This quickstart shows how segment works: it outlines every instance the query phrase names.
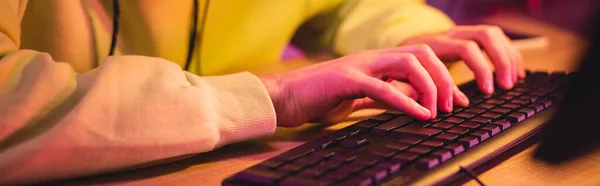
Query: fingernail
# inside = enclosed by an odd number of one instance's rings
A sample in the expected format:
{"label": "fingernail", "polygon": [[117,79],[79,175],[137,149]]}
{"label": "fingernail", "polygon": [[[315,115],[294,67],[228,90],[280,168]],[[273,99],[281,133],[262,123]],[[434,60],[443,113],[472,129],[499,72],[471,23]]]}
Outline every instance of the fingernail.
{"label": "fingernail", "polygon": [[431,114],[431,112],[426,108],[421,106],[420,109],[421,114],[425,117],[429,117]]}
{"label": "fingernail", "polygon": [[506,79],[505,83],[506,81],[507,88],[512,88],[513,84],[512,77],[510,76],[506,76],[505,81]]}
{"label": "fingernail", "polygon": [[446,107],[447,109],[446,110],[450,112],[452,111],[452,109],[453,99],[451,98],[449,99],[448,99],[446,103]]}
{"label": "fingernail", "polygon": [[465,94],[461,91],[457,92],[459,93],[459,97],[464,100],[468,100],[468,99]]}
{"label": "fingernail", "polygon": [[489,93],[493,93],[494,89],[494,86],[492,81],[488,81],[486,82],[485,82],[484,86],[488,94]]}

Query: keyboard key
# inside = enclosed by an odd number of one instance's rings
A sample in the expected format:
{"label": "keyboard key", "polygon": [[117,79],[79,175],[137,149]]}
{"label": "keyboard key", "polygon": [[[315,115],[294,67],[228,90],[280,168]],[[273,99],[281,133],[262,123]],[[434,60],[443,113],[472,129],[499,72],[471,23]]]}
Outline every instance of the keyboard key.
{"label": "keyboard key", "polygon": [[404,127],[392,131],[389,136],[398,137],[411,137],[423,139],[427,139],[441,132],[441,130],[429,128],[408,127]]}
{"label": "keyboard key", "polygon": [[496,125],[492,124],[490,125],[485,126],[481,129],[487,131],[488,131],[491,136],[493,136],[501,132],[501,129],[499,125]]}
{"label": "keyboard key", "polygon": [[326,171],[325,170],[321,170],[314,168],[308,168],[298,173],[298,176],[309,178],[314,178],[322,176]]}
{"label": "keyboard key", "polygon": [[309,157],[304,157],[297,160],[296,161],[295,163],[301,164],[305,166],[312,166],[320,162],[321,161],[323,160],[321,159],[312,157],[308,156]]}
{"label": "keyboard key", "polygon": [[522,96],[520,96],[519,99],[526,100],[529,102],[534,102],[538,99],[537,98],[536,96],[524,95]]}
{"label": "keyboard key", "polygon": [[403,162],[409,162],[414,160],[417,159],[418,155],[418,154],[411,152],[401,152],[392,157],[392,159],[405,163]]}
{"label": "keyboard key", "polygon": [[536,113],[534,109],[530,108],[522,108],[518,110],[518,112],[526,114],[525,117],[530,118],[528,117],[532,117]]}
{"label": "keyboard key", "polygon": [[314,149],[308,149],[310,150],[302,149],[294,149],[290,151],[288,151],[276,157],[289,161],[292,161],[308,155],[314,152]]}
{"label": "keyboard key", "polygon": [[531,103],[529,100],[526,100],[518,98],[519,99],[515,99],[510,102],[511,103],[521,105],[525,105]]}
{"label": "keyboard key", "polygon": [[433,148],[435,148],[440,147],[444,145],[444,142],[440,141],[432,140],[427,140],[429,141],[424,141],[424,142],[420,144],[426,146]]}
{"label": "keyboard key", "polygon": [[538,113],[544,110],[544,105],[536,103],[534,103],[527,106],[527,108],[535,109],[533,110],[537,113]]}
{"label": "keyboard key", "polygon": [[481,114],[485,112],[486,110],[482,108],[474,107],[467,109],[466,112],[469,112],[477,114]]}
{"label": "keyboard key", "polygon": [[443,122],[439,122],[437,123],[436,123],[430,126],[432,128],[441,130],[445,130],[450,128],[455,125],[452,125],[454,124]]}
{"label": "keyboard key", "polygon": [[482,117],[476,117],[470,120],[472,122],[478,123],[484,125],[491,123],[491,119],[490,118]]}
{"label": "keyboard key", "polygon": [[336,161],[340,162],[345,163],[351,162],[357,159],[357,156],[352,154],[342,154],[340,155],[335,156],[330,160],[332,161]]}
{"label": "keyboard key", "polygon": [[458,135],[453,133],[443,132],[445,133],[442,133],[435,137],[436,140],[444,141],[447,142],[452,141],[458,138]]}
{"label": "keyboard key", "polygon": [[438,111],[438,115],[443,117],[447,117],[452,115],[452,113],[449,113],[440,111],[439,113]]}
{"label": "keyboard key", "polygon": [[410,122],[414,119],[408,116],[399,116],[399,117],[387,122],[377,126],[373,128],[371,132],[380,135],[386,135],[387,133],[388,132],[400,127],[404,126]]}
{"label": "keyboard key", "polygon": [[512,123],[518,123],[526,119],[526,117],[525,113],[524,113],[517,112],[513,113],[507,116],[506,120],[510,121]]}
{"label": "keyboard key", "polygon": [[457,126],[471,129],[475,129],[480,127],[480,124],[472,122],[465,122]]}
{"label": "keyboard key", "polygon": [[423,170],[427,170],[432,168],[436,166],[440,163],[437,157],[433,156],[426,156],[428,157],[424,157],[418,160],[417,159],[416,167],[419,169]]}
{"label": "keyboard key", "polygon": [[367,139],[363,137],[354,137],[350,138],[344,140],[339,144],[343,147],[350,148],[357,148],[368,143]]}
{"label": "keyboard key", "polygon": [[376,150],[371,153],[370,156],[374,158],[381,159],[386,159],[391,157],[395,155],[396,153],[396,151],[392,149],[384,148],[382,149]]}
{"label": "keyboard key", "polygon": [[344,174],[333,172],[328,172],[330,173],[326,173],[320,180],[324,181],[333,182],[340,182],[344,180],[350,176],[346,174]]}
{"label": "keyboard key", "polygon": [[432,149],[429,147],[422,145],[418,145],[408,149],[408,152],[411,152],[422,155],[425,154],[429,153]]}
{"label": "keyboard key", "polygon": [[540,91],[531,91],[533,92],[529,92],[528,94],[534,96],[543,97],[541,96],[546,96],[547,94],[546,92]]}
{"label": "keyboard key", "polygon": [[500,120],[493,123],[494,124],[498,125],[500,126],[502,131],[503,131],[511,127],[511,123],[509,121],[505,120]]}
{"label": "keyboard key", "polygon": [[[387,170],[389,174],[394,174],[398,172],[402,166],[402,163],[398,162],[382,162],[378,164],[372,169],[382,169]],[[416,160],[416,155],[415,158]],[[410,161],[412,161],[411,159]]]}
{"label": "keyboard key", "polygon": [[277,172],[283,173],[287,175],[289,174],[293,174],[297,173],[301,170],[307,166],[308,165],[305,165],[299,164],[295,162],[295,163],[283,165],[283,166],[277,169]]}
{"label": "keyboard key", "polygon": [[322,162],[316,165],[315,168],[325,170],[332,170],[337,168],[343,164],[343,161],[324,161],[326,162]]}
{"label": "keyboard key", "polygon": [[459,143],[454,143],[447,145],[442,148],[445,149],[446,149],[452,152],[453,155],[455,156],[461,153],[465,150],[463,145]]}
{"label": "keyboard key", "polygon": [[493,121],[495,121],[499,119],[500,117],[501,119],[502,114],[496,112],[492,112],[488,111],[488,112],[482,114],[481,116],[484,117],[489,118]]}
{"label": "keyboard key", "polygon": [[372,180],[371,176],[368,176],[360,175],[358,176],[353,176],[346,181],[341,184],[342,185],[352,185],[365,186],[369,186],[373,184],[373,180]]}
{"label": "keyboard key", "polygon": [[400,138],[399,142],[404,143],[411,145],[415,145],[421,142],[422,141],[421,139],[408,137],[405,137],[401,139]]}
{"label": "keyboard key", "polygon": [[520,107],[520,105],[511,103],[504,103],[506,104],[502,104],[501,107],[503,108],[512,109],[510,110],[516,109]]}
{"label": "keyboard key", "polygon": [[380,122],[373,120],[363,120],[365,121],[361,121],[355,124],[354,125],[354,126],[361,127],[366,129],[370,129],[380,124]]}
{"label": "keyboard key", "polygon": [[545,108],[549,108],[553,103],[551,100],[544,99],[536,101],[536,103],[544,105]]}
{"label": "keyboard key", "polygon": [[317,158],[322,160],[324,159],[328,159],[334,156],[335,154],[335,152],[333,151],[323,151],[319,152],[316,152],[311,154],[310,157]]}
{"label": "keyboard key", "polygon": [[457,127],[454,127],[447,131],[448,133],[452,133],[460,135],[466,134],[469,130],[469,129],[462,127],[455,126]]}
{"label": "keyboard key", "polygon": [[487,103],[483,103],[476,106],[476,107],[485,109],[487,110],[492,109],[496,106],[495,105]]}
{"label": "keyboard key", "polygon": [[[503,104],[505,101],[500,99],[492,99],[488,100],[484,103],[490,104],[491,106]],[[489,109],[491,109],[490,107]]]}
{"label": "keyboard key", "polygon": [[346,174],[352,174],[357,173],[364,169],[364,166],[355,164],[347,164],[340,167],[336,170],[336,172]]}
{"label": "keyboard key", "polygon": [[515,98],[513,97],[515,96],[505,95],[501,95],[503,96],[499,96],[496,98],[501,99],[505,101],[509,101]]}
{"label": "keyboard key", "polygon": [[285,175],[281,173],[269,170],[262,169],[258,168],[250,168],[245,170],[234,175],[234,178],[258,184],[273,185],[278,181],[282,179]]}
{"label": "keyboard key", "polygon": [[371,177],[373,178],[375,182],[380,182],[384,180],[384,179],[388,177],[388,170],[382,168],[378,168],[376,169],[370,169],[363,171],[363,172],[359,174],[363,176]]}
{"label": "keyboard key", "polygon": [[320,180],[303,178],[303,177],[292,176],[285,179],[280,183],[280,186],[324,186],[329,185],[332,183],[331,182]]}
{"label": "keyboard key", "polygon": [[371,167],[375,165],[379,162],[379,160],[371,157],[363,157],[353,162],[354,164],[361,165],[365,167]]}
{"label": "keyboard key", "polygon": [[476,136],[478,137],[480,142],[481,142],[489,138],[490,136],[488,132],[489,131],[483,130],[477,130],[473,132],[472,131],[471,135]]}
{"label": "keyboard key", "polygon": [[459,106],[454,106],[453,110],[452,111],[453,113],[457,113],[462,111],[466,108]]}
{"label": "keyboard key", "polygon": [[278,167],[279,167],[287,162],[287,160],[279,159],[281,158],[272,158],[258,164],[257,166],[266,168],[270,169],[274,169]]}
{"label": "keyboard key", "polygon": [[398,116],[395,115],[386,113],[381,113],[383,114],[380,114],[369,119],[381,122],[385,122],[390,120]]}
{"label": "keyboard key", "polygon": [[386,147],[386,148],[394,150],[398,152],[401,151],[405,151],[403,150],[409,149],[407,148],[411,146],[409,144],[401,143],[395,143],[393,144],[388,144]]}
{"label": "keyboard key", "polygon": [[460,112],[462,113],[458,113],[454,115],[454,116],[466,119],[469,119],[475,116],[475,114],[467,112]]}
{"label": "keyboard key", "polygon": [[432,153],[431,155],[436,157],[441,161],[439,162],[444,162],[452,158],[452,152],[449,150],[445,149],[441,149]]}
{"label": "keyboard key", "polygon": [[473,147],[479,143],[478,138],[479,137],[473,136],[466,136],[464,137],[460,139],[459,138],[459,142],[463,144],[466,147],[464,148],[469,148]]}
{"label": "keyboard key", "polygon": [[514,91],[510,91],[506,93],[506,95],[513,96],[519,96],[523,93],[522,92]]}
{"label": "keyboard key", "polygon": [[491,110],[493,112],[502,114],[506,114],[510,112],[510,109],[504,108],[495,108]]}
{"label": "keyboard key", "polygon": [[464,121],[464,119],[457,117],[450,117],[448,118],[447,118],[443,121],[446,122],[456,124],[458,124]]}

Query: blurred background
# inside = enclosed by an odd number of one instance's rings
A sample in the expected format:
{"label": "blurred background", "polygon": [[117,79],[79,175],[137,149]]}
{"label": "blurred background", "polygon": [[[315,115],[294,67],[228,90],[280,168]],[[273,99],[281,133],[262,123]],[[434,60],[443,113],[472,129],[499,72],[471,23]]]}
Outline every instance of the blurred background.
{"label": "blurred background", "polygon": [[557,26],[575,33],[583,35],[589,25],[590,19],[590,15],[598,11],[596,8],[600,0],[427,0],[427,3],[443,11],[453,19],[458,24],[465,24],[478,23],[487,18],[502,15],[504,16],[509,15],[523,17],[527,17]]}

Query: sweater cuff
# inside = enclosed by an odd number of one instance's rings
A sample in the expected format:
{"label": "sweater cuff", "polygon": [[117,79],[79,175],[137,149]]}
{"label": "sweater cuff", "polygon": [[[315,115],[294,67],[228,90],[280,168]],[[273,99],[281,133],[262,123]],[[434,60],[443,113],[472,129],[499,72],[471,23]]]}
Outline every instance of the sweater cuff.
{"label": "sweater cuff", "polygon": [[246,140],[272,135],[276,128],[276,117],[274,107],[266,89],[258,77],[248,72],[222,76],[206,77],[205,80],[215,88],[213,94],[215,97],[214,104],[215,108],[214,114],[217,114],[217,128],[219,136],[215,147],[219,147],[225,145]]}

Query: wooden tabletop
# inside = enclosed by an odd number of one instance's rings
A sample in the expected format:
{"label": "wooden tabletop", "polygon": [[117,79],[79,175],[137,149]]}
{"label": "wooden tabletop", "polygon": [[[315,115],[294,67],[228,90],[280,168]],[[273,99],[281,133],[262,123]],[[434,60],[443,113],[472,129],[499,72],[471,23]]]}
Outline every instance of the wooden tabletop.
{"label": "wooden tabletop", "polygon": [[[367,116],[382,112],[378,110],[368,110],[353,114],[349,121],[327,126],[322,124],[307,124],[297,128],[278,128],[274,136],[268,138],[226,146],[217,150],[172,163],[131,171],[115,173],[68,181],[64,183],[84,184],[147,185],[220,185],[223,179],[233,174],[321,135],[344,127]],[[600,168],[600,156],[590,155],[590,158],[580,159],[565,165],[557,166],[552,166],[533,160],[531,154],[534,147],[530,147],[524,151],[510,158],[504,162],[484,173],[479,177],[487,185],[523,185],[527,184],[552,185],[600,185]],[[529,48],[524,46],[521,51],[525,59],[525,68],[530,69],[554,71],[559,70],[572,70],[577,65],[573,63],[584,46],[582,40],[576,36],[553,26],[544,24],[515,15],[501,15],[487,19],[488,23],[501,25],[508,29],[522,32],[545,35],[549,40],[549,44],[545,47]],[[463,63],[454,63],[449,68],[458,84],[473,79],[473,75]],[[287,70],[308,64],[307,62],[300,60],[291,62],[281,67]],[[465,185],[479,185],[475,182],[471,181]]]}

